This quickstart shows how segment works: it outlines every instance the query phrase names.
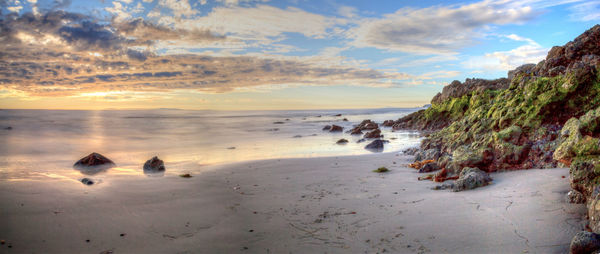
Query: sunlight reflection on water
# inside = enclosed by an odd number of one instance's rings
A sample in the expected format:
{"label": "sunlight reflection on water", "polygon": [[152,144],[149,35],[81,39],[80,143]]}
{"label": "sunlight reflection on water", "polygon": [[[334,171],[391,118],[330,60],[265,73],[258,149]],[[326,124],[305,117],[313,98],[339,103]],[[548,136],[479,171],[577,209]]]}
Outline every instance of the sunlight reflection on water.
{"label": "sunlight reflection on water", "polygon": [[[364,119],[370,119],[380,123],[388,119],[397,119],[417,109],[372,109],[368,110],[284,111],[226,111],[144,110],[110,111],[26,110],[0,110],[0,138],[4,141],[0,145],[0,179],[25,179],[43,176],[51,178],[64,177],[75,179],[85,176],[72,168],[74,162],[92,152],[102,153],[118,165],[104,173],[114,175],[143,175],[142,166],[145,161],[156,155],[166,162],[167,174],[176,174],[200,168],[204,165],[277,158],[300,158],[367,154],[372,152],[363,149],[370,142],[356,143],[362,136],[353,136],[346,133],[332,133],[322,130],[323,126],[334,124],[342,126],[347,130]],[[386,140],[391,140],[382,152],[391,152],[418,145],[420,138],[418,133],[405,131],[392,132],[390,128],[381,128]],[[342,137],[351,141],[345,145],[334,144]],[[13,130],[3,130],[10,125]],[[334,116],[340,112],[343,116]]]}

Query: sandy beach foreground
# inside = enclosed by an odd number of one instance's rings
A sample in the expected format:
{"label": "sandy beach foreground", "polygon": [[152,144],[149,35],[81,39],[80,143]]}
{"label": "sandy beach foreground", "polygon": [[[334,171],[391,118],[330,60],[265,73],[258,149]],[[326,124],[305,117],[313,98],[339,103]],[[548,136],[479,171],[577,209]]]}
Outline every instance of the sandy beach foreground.
{"label": "sandy beach foreground", "polygon": [[[386,153],[357,156],[299,159],[266,160],[206,167],[192,178],[182,178],[175,176],[155,177],[113,176],[99,184],[88,186],[68,180],[30,181],[3,181],[0,185],[0,238],[8,243],[0,246],[0,253],[127,253],[379,253],[565,253],[574,234],[583,228],[584,206],[566,203],[564,198],[569,188],[567,169],[526,170],[493,174],[493,185],[459,193],[429,190],[434,184],[428,181],[417,181],[418,174],[405,166],[413,157]],[[381,174],[370,172],[380,166],[387,166],[392,172]]]}

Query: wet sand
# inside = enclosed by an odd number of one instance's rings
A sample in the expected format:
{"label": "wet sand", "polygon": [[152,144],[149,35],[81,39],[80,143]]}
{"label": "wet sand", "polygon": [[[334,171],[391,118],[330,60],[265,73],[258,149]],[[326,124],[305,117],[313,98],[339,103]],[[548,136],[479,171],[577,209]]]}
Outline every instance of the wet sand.
{"label": "wet sand", "polygon": [[[0,246],[0,253],[100,253],[107,250],[116,253],[375,253],[379,252],[406,253],[565,253],[573,235],[583,228],[584,206],[565,203],[565,195],[569,189],[567,169],[526,170],[492,174],[494,184],[474,190],[456,193],[447,190],[437,191],[429,190],[435,183],[417,180],[419,174],[405,166],[413,157],[387,153],[356,156],[256,161],[204,167],[191,178],[181,178],[177,176],[154,177],[119,175],[110,177],[95,185],[86,186],[71,179],[0,181],[0,238],[8,243]],[[382,165],[392,170],[382,174],[371,172]]]}

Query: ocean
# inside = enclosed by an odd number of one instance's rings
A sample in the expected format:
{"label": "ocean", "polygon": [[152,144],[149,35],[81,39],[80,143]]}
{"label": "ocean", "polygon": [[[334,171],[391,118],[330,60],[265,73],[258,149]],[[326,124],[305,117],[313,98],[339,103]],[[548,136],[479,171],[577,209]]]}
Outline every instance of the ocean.
{"label": "ocean", "polygon": [[[155,155],[164,160],[167,174],[179,174],[183,172],[195,172],[208,165],[267,159],[355,155],[373,153],[363,147],[370,142],[356,143],[362,137],[358,135],[353,136],[345,132],[366,118],[381,123],[389,118],[394,120],[420,109],[387,108],[382,109],[323,110],[265,111],[203,111],[166,109],[146,110],[101,110],[97,111],[75,110],[0,110],[0,179],[16,180],[23,179],[42,179],[46,177],[65,177],[75,179],[82,176],[81,172],[74,170],[72,166],[74,162],[92,152],[99,152],[112,160],[119,166],[103,174],[122,174],[143,175],[142,164]],[[382,152],[392,152],[419,145],[421,138],[417,132],[407,131],[392,132],[391,128],[382,127],[382,133],[389,142]],[[323,126],[332,124],[343,126],[344,133],[332,133],[322,130]],[[349,139],[349,143],[342,145],[335,144],[341,138]]]}

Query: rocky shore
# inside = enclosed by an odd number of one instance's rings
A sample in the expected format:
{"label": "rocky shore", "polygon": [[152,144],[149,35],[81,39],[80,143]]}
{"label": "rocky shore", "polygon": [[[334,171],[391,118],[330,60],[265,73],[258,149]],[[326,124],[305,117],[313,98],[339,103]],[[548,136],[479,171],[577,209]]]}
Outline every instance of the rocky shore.
{"label": "rocky shore", "polygon": [[[577,250],[600,250],[600,244],[594,247],[580,245],[592,244],[600,230],[600,25],[596,25],[565,45],[552,47],[545,59],[537,64],[527,64],[508,72],[508,77],[494,80],[468,79],[464,82],[453,81],[432,99],[430,108],[419,111],[397,120],[392,125],[394,129],[415,129],[427,132],[419,151],[414,151],[416,161],[430,160],[448,176],[463,176],[466,169],[471,173],[479,170],[490,172],[520,169],[570,167],[570,181],[572,189],[568,198],[573,202],[586,202],[588,209],[589,225],[588,230],[593,234],[580,234],[573,240],[571,253],[584,253]],[[588,242],[580,240],[585,236],[591,237]],[[432,180],[439,179],[432,175]]]}

